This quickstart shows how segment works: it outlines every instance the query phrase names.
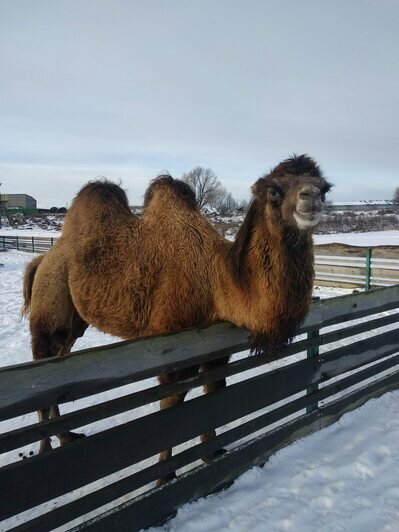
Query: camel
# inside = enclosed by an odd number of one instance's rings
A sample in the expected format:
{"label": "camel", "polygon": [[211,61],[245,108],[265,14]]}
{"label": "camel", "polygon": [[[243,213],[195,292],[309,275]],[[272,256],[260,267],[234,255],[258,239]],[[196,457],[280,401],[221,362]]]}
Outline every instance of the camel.
{"label": "camel", "polygon": [[[314,276],[312,230],[319,221],[325,197],[331,186],[324,178],[316,162],[306,155],[294,155],[280,163],[266,175],[257,180],[252,188],[253,196],[244,221],[234,242],[226,241],[199,211],[193,191],[188,185],[165,174],[153,180],[145,194],[143,218],[137,218],[130,210],[125,192],[118,186],[106,180],[90,182],[79,191],[67,214],[60,239],[48,253],[34,258],[25,271],[23,315],[29,312],[33,356],[35,360],[68,353],[78,337],[83,336],[88,324],[117,337],[128,339],[179,331],[186,328],[227,320],[250,331],[252,348],[256,353],[267,352],[270,356],[295,336],[309,309]],[[201,369],[208,369],[226,363],[229,359],[222,359],[202,366],[160,375],[160,383],[169,383],[195,375]],[[164,409],[184,401],[186,392],[161,400],[160,408]],[[59,415],[58,406],[39,411],[39,420],[44,421]],[[62,445],[84,435],[69,432],[58,435]],[[225,379],[203,387],[206,394],[225,386]],[[51,449],[50,437],[40,441],[40,453]],[[160,460],[171,457],[171,449],[160,454]],[[200,437],[206,442],[215,435],[214,431]]]}

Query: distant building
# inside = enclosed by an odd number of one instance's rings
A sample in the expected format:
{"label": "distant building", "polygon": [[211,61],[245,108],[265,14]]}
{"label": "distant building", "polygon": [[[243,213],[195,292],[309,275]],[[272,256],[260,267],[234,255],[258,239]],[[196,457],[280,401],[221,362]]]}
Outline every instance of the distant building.
{"label": "distant building", "polygon": [[356,200],[354,201],[340,201],[332,202],[329,206],[330,209],[334,211],[368,211],[373,210],[377,211],[382,210],[390,210],[399,211],[399,204],[394,202],[391,200]]}
{"label": "distant building", "polygon": [[26,194],[2,194],[1,199],[4,205],[9,209],[16,209],[37,210],[37,201],[32,197]]}

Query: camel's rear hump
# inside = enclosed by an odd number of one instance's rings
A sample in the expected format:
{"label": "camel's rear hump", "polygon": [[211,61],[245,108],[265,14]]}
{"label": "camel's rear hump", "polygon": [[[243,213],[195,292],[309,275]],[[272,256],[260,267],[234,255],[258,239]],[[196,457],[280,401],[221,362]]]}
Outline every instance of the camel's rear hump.
{"label": "camel's rear hump", "polygon": [[105,179],[90,182],[79,191],[66,215],[62,231],[64,236],[69,233],[76,235],[77,231],[81,232],[85,227],[89,226],[89,232],[93,231],[97,224],[108,224],[117,221],[119,218],[134,217],[130,210],[126,193],[120,186]]}

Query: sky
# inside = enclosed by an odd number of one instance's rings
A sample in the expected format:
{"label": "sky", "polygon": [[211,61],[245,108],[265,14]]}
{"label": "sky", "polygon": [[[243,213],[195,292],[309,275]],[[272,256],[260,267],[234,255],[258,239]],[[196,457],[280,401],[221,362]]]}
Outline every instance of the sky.
{"label": "sky", "polygon": [[330,2],[314,0],[150,0],[0,0],[0,193],[26,193],[38,199],[38,207],[67,206],[84,183],[99,176],[122,180],[132,205],[142,204],[143,195],[150,180],[166,170],[177,178],[197,165],[211,168],[236,199],[249,199],[251,185],[268,170],[293,153],[307,153],[317,160],[328,179],[335,184],[331,200],[390,199],[399,183],[399,2],[395,0],[337,0]]}

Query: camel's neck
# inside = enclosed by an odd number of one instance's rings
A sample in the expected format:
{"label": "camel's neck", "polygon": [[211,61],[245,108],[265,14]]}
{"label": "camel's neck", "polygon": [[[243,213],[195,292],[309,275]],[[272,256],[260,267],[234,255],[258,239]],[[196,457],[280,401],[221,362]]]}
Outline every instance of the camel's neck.
{"label": "camel's neck", "polygon": [[271,287],[282,299],[287,299],[292,303],[294,299],[302,298],[311,290],[313,279],[313,245],[311,235],[285,228],[275,228],[271,231],[259,226],[255,228],[246,252],[242,255],[242,272],[244,282],[248,285],[254,284],[253,288],[257,291]]}
{"label": "camel's neck", "polygon": [[[227,259],[230,273],[229,289],[224,289],[226,315],[224,317],[248,328],[256,334],[275,335],[277,344],[280,338],[292,336],[300,323],[304,318],[310,304],[313,280],[313,245],[311,235],[281,226],[270,226],[254,211],[248,213],[249,218],[244,222],[242,229],[231,249]],[[228,300],[231,293],[231,301]],[[231,317],[227,316],[230,311]]]}

